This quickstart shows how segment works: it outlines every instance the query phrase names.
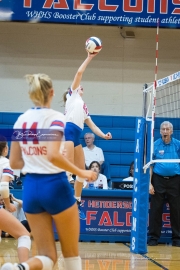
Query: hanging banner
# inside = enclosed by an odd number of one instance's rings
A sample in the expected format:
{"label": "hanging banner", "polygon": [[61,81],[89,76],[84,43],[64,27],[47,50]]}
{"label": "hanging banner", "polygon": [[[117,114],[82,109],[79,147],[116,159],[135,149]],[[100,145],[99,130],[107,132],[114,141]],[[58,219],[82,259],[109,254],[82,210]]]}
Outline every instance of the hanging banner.
{"label": "hanging banner", "polygon": [[76,24],[85,24],[108,25],[131,26],[137,26],[156,27],[158,18],[160,19],[160,27],[171,28],[180,28],[180,0],[37,0],[8,0],[10,1],[0,0],[0,21],[18,21],[41,22],[67,23]]}

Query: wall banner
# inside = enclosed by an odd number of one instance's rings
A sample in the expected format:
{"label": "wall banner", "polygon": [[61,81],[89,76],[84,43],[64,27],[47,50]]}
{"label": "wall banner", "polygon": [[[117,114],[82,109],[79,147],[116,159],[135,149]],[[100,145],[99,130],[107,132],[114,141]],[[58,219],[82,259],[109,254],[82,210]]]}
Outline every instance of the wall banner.
{"label": "wall banner", "polygon": [[180,0],[37,0],[8,0],[10,1],[0,0],[0,21],[16,21],[43,22],[65,23],[78,24],[85,24],[108,25],[133,26],[137,26],[156,27],[158,18],[160,19],[160,27],[171,28],[180,28]]}
{"label": "wall banner", "polygon": [[[86,220],[80,220],[81,222],[80,234],[94,235],[121,236],[129,236],[129,240],[130,240],[132,224],[133,220],[132,219],[132,207],[133,207],[131,198],[115,197],[111,198],[107,197],[102,197],[98,198],[94,197],[83,197],[82,202],[82,209],[86,216]],[[162,219],[162,224],[161,237],[171,237],[172,230],[171,229],[169,208],[169,204],[166,202],[164,205]],[[148,232],[148,221],[145,225]],[[146,238],[145,234],[143,238]]]}

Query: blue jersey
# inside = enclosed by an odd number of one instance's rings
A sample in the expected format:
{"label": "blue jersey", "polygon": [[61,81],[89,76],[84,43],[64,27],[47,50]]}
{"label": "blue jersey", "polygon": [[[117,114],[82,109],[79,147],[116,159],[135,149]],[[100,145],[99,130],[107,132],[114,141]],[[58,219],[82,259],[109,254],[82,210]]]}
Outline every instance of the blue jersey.
{"label": "blue jersey", "polygon": [[[172,138],[170,142],[166,144],[161,138],[157,140],[156,140],[154,144],[154,154],[153,159],[180,159],[180,141],[174,138]],[[163,162],[161,163],[155,163],[154,165],[153,172],[158,174],[162,176],[172,176],[177,174],[180,175],[180,163],[167,163]]]}

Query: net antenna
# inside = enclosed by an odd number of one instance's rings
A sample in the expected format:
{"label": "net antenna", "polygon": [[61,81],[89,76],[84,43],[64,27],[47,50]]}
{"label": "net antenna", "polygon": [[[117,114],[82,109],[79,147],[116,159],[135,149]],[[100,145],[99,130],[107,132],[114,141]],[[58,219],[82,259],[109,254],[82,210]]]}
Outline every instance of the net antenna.
{"label": "net antenna", "polygon": [[[150,105],[151,107],[151,112],[152,112],[151,116],[151,120],[147,118],[145,119],[151,121],[151,137],[150,154],[150,161],[148,167],[146,167],[146,164],[143,168],[146,173],[146,169],[150,166],[152,160],[154,149],[154,135],[155,117],[156,99],[157,78],[158,68],[158,49],[159,31],[159,17],[157,20],[157,25],[156,42],[156,52],[155,69],[155,75],[154,84],[153,84],[148,87],[147,86],[149,85],[146,85],[146,89],[143,91],[146,91],[147,94],[149,89],[150,97],[150,102],[147,110],[147,114],[148,114],[150,110]],[[147,99],[145,98],[144,97],[144,101],[147,102]],[[146,104],[143,105],[146,106]]]}
{"label": "net antenna", "polygon": [[[150,151],[150,155],[149,162],[145,164],[143,168],[145,172],[151,164],[161,162],[162,164],[162,160],[153,160],[154,146],[155,124],[155,118],[158,119],[158,117],[167,118],[163,121],[172,119],[173,121],[176,119],[180,122],[178,118],[180,118],[180,71],[159,80],[157,80],[158,62],[158,48],[159,26],[159,18],[157,25],[156,44],[156,59],[155,74],[155,78],[154,83],[145,84],[143,92],[143,115],[146,119],[146,121],[151,121],[151,130]],[[171,162],[179,162],[180,164],[180,159],[163,159],[163,163],[166,162],[170,163]],[[179,128],[180,126],[179,122]]]}

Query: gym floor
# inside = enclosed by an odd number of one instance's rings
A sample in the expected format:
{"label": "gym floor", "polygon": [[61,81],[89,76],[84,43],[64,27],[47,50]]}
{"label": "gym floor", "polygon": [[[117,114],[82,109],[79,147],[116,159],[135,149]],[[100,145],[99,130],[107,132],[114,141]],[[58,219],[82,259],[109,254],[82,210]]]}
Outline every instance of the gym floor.
{"label": "gym floor", "polygon": [[[129,243],[96,243],[80,242],[79,245],[80,255],[82,259],[83,270],[128,270],[132,269],[143,270],[156,270],[160,269],[171,270],[176,270],[180,268],[180,248],[169,245],[160,244],[154,247],[148,247],[148,253],[142,255],[138,254],[134,254],[130,252]],[[13,263],[18,262],[17,251],[17,241],[12,238],[3,238],[0,247],[0,266],[6,262],[11,262]],[[59,243],[60,242],[56,242],[58,253],[59,258],[54,270],[63,270],[63,262],[61,250]],[[37,254],[36,246],[33,240],[32,243],[32,247],[30,256],[33,256]]]}

